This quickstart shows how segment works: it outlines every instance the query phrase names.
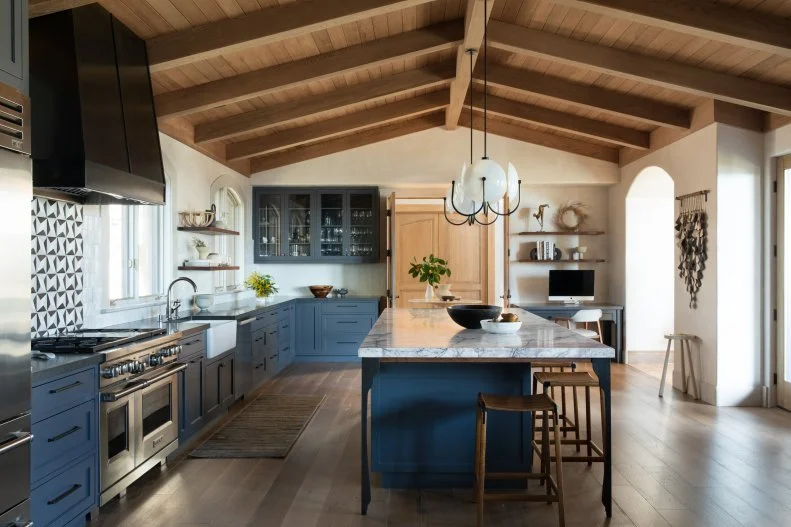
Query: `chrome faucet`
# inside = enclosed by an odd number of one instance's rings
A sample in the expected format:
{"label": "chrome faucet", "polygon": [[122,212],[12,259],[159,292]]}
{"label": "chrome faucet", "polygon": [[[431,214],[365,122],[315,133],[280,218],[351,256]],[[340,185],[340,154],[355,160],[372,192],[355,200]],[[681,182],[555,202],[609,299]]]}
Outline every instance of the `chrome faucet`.
{"label": "chrome faucet", "polygon": [[178,277],[170,283],[167,290],[166,305],[166,314],[163,321],[172,321],[178,317],[178,311],[181,305],[181,300],[174,300],[171,304],[171,291],[173,287],[177,282],[182,281],[188,282],[192,286],[195,293],[197,293],[197,286],[194,281],[186,277]]}

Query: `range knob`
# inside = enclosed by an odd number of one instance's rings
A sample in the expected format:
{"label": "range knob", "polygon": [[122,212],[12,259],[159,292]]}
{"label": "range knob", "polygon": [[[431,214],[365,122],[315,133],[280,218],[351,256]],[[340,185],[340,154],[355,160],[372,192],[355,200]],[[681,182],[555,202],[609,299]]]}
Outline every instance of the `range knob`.
{"label": "range knob", "polygon": [[114,369],[113,367],[109,367],[107,368],[103,368],[101,372],[103,378],[111,378],[115,377]]}
{"label": "range knob", "polygon": [[152,354],[149,358],[149,365],[153,367],[164,363],[164,359],[161,355],[157,354]]}

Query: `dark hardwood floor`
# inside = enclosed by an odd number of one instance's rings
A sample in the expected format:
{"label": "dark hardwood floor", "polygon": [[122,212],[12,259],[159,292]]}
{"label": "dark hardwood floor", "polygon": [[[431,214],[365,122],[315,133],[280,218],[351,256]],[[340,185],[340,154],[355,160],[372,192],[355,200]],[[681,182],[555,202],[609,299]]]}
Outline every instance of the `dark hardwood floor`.
{"label": "dark hardwood floor", "polygon": [[[791,414],[775,409],[714,408],[667,391],[664,400],[657,398],[658,380],[632,368],[615,365],[613,371],[614,514],[609,523],[600,504],[601,468],[582,464],[564,464],[567,526],[623,525],[654,526],[791,526]],[[155,468],[128,490],[127,498],[110,502],[91,526],[145,527],[164,526],[291,526],[295,527],[374,526],[404,527],[409,526],[461,527],[475,525],[475,507],[468,491],[421,492],[376,490],[368,517],[359,516],[359,414],[360,366],[337,364],[295,364],[261,389],[264,393],[325,394],[329,397],[286,459],[178,459],[161,471]],[[487,503],[486,525],[500,527],[557,525],[555,507],[542,504]],[[598,433],[598,414],[594,414],[594,429]]]}

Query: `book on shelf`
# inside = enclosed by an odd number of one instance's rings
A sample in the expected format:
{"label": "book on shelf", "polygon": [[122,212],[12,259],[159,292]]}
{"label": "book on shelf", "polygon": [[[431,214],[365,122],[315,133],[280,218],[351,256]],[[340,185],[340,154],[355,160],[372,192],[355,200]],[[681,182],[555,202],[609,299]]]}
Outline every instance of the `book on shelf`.
{"label": "book on shelf", "polygon": [[553,260],[555,251],[555,243],[551,241],[536,241],[536,260]]}

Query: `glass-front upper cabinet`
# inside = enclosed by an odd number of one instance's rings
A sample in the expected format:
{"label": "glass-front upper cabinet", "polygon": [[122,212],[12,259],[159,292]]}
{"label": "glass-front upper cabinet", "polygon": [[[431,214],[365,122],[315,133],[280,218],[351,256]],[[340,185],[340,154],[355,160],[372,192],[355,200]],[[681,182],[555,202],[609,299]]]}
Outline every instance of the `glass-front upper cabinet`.
{"label": "glass-front upper cabinet", "polygon": [[347,247],[345,242],[347,226],[345,194],[342,190],[337,192],[319,192],[320,230],[320,257],[342,257],[346,255]]}
{"label": "glass-front upper cabinet", "polygon": [[286,206],[287,214],[286,235],[288,238],[288,251],[287,256],[294,258],[311,258],[313,255],[312,248],[313,240],[311,224],[311,212],[313,200],[313,193],[309,191],[286,192]]}
{"label": "glass-front upper cabinet", "polygon": [[281,257],[285,255],[283,243],[283,232],[284,228],[283,215],[283,194],[279,192],[256,192],[254,199],[253,221],[255,261],[259,262]]}
{"label": "glass-front upper cabinet", "polygon": [[349,210],[349,256],[358,257],[363,260],[376,258],[378,254],[378,216],[377,211],[379,203],[377,193],[366,190],[348,192]]}

